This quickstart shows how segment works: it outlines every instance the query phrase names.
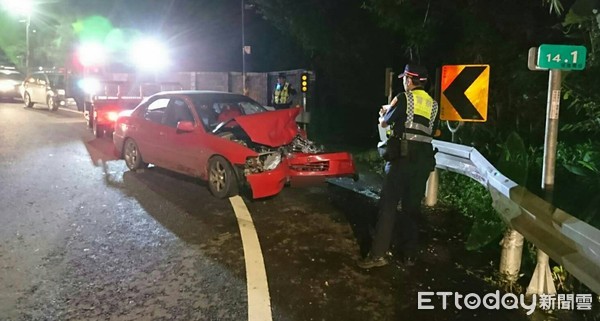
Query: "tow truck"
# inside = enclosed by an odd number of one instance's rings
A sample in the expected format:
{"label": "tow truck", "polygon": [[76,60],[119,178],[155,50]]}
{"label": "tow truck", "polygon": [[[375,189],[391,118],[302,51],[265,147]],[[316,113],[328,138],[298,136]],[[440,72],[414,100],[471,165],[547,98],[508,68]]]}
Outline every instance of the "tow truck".
{"label": "tow truck", "polygon": [[178,83],[174,82],[158,82],[134,84],[126,81],[102,81],[99,85],[100,89],[92,94],[86,96],[84,115],[89,127],[97,138],[101,138],[105,136],[111,137],[114,130],[114,125],[121,111],[134,109],[143,99],[156,93],[163,91],[167,91],[182,90],[182,86]]}

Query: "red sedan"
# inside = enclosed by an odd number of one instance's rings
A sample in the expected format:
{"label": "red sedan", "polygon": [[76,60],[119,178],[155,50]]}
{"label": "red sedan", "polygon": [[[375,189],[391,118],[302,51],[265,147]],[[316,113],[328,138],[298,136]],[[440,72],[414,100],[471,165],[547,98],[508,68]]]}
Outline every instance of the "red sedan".
{"label": "red sedan", "polygon": [[175,91],[158,93],[148,98],[133,110],[121,113],[116,123],[113,142],[120,157],[124,159],[129,169],[134,170],[146,167],[148,163],[177,172],[207,180],[209,189],[214,196],[221,198],[237,195],[240,185],[249,185],[253,198],[267,197],[279,193],[286,183],[331,177],[351,176],[356,177],[355,167],[351,154],[346,152],[325,153],[306,137],[295,121],[301,109],[297,108],[273,111],[268,111],[258,103],[243,95],[221,92],[195,91]]}

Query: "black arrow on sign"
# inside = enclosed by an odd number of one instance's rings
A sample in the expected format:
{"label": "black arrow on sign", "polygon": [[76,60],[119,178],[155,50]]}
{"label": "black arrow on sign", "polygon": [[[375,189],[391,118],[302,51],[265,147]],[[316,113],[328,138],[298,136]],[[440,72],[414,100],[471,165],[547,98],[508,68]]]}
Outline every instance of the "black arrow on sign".
{"label": "black arrow on sign", "polygon": [[472,66],[468,67],[465,67],[447,88],[443,93],[462,119],[482,120],[484,119],[466,95],[465,92],[480,75],[485,70],[487,66]]}

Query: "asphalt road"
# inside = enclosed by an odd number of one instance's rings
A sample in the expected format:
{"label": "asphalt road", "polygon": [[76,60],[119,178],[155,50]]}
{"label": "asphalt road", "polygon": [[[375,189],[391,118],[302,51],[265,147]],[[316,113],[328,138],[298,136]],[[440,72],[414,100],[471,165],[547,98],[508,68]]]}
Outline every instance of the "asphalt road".
{"label": "asphalt road", "polygon": [[[460,233],[434,228],[423,231],[426,240],[419,263],[410,269],[395,265],[369,271],[360,270],[354,263],[367,249],[368,224],[375,213],[374,204],[352,192],[331,186],[287,188],[278,196],[257,201],[241,198],[250,218],[242,218],[232,205],[234,200],[219,200],[211,196],[203,182],[157,168],[136,172],[128,171],[123,161],[114,158],[110,139],[96,139],[86,127],[80,114],[64,110],[50,112],[42,108],[26,109],[19,103],[1,103],[0,108],[0,290],[0,320],[393,320],[478,320],[487,317],[526,321],[523,310],[490,311],[457,309],[417,311],[417,291],[453,291],[485,293],[494,291],[476,278],[464,275],[464,266],[485,267],[490,261],[483,255],[465,256]],[[457,223],[451,214],[437,210],[428,213],[428,226],[444,226]],[[240,230],[241,225],[251,234],[255,233],[260,246],[254,249]],[[264,285],[254,279],[260,272],[260,265],[266,278]],[[268,292],[253,296],[262,285]],[[265,314],[257,314],[261,304]]]}

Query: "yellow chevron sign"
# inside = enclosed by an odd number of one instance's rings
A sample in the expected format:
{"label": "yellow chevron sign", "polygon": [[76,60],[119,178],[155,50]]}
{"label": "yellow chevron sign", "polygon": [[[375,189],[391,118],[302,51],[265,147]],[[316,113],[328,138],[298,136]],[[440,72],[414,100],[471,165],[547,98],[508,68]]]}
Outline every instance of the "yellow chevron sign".
{"label": "yellow chevron sign", "polygon": [[440,104],[441,108],[440,119],[452,121],[485,122],[487,119],[488,93],[489,85],[490,65],[447,65],[442,67],[441,84],[442,91]]}

